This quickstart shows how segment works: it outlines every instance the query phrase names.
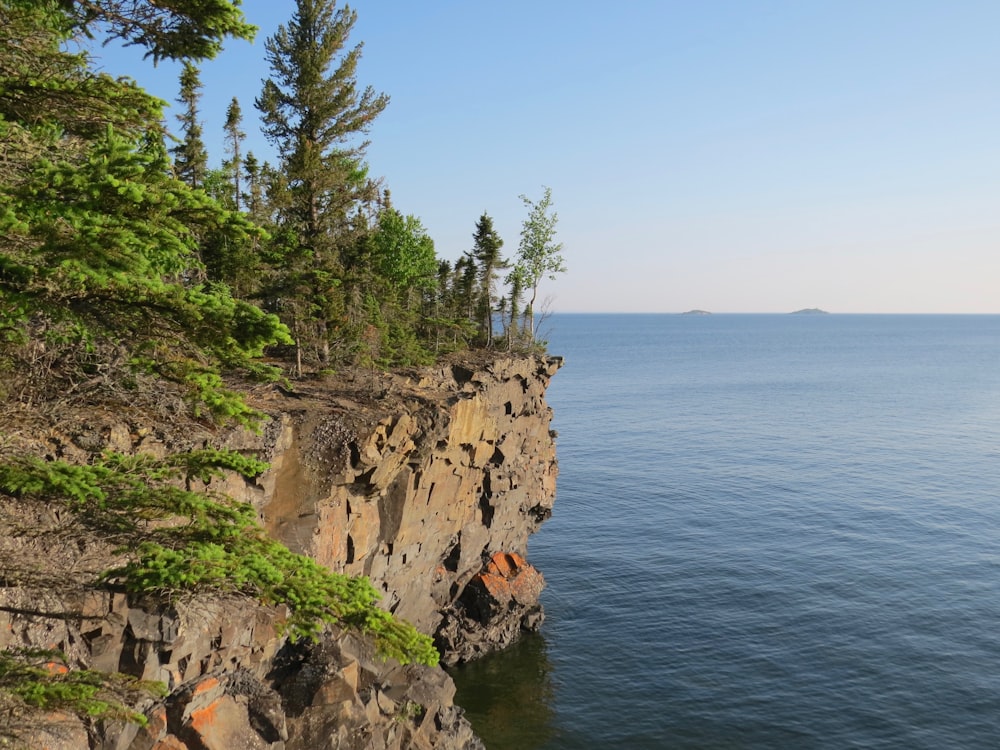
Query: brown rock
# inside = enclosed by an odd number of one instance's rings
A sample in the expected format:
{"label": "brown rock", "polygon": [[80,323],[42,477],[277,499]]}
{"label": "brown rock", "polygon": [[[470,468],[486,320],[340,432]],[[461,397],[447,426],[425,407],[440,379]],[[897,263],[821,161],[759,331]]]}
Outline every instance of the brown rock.
{"label": "brown rock", "polygon": [[[274,417],[261,435],[145,423],[134,415],[97,415],[75,433],[45,437],[55,455],[79,455],[108,446],[163,453],[209,445],[234,448],[269,460],[271,469],[253,482],[235,476],[213,481],[208,488],[254,504],[269,534],[336,571],[370,576],[385,606],[426,632],[436,633],[447,663],[469,659],[507,645],[542,620],[537,600],[545,579],[525,560],[529,536],[551,512],[558,469],[544,388],[559,366],[545,359],[485,356],[477,363],[448,365],[400,374],[344,373],[333,387],[301,383],[295,396],[267,393],[257,405]],[[60,750],[213,750],[227,748],[306,750],[403,749],[474,750],[482,747],[453,701],[454,685],[443,670],[381,661],[369,641],[332,628],[315,644],[289,644],[279,633],[287,612],[234,596],[185,594],[174,608],[81,584],[121,562],[114,541],[70,525],[65,511],[23,498],[14,504],[0,495],[0,565],[6,585],[0,591],[0,647],[27,646],[61,649],[71,664],[164,681],[170,694],[163,700],[141,699],[137,707],[151,720],[145,729],[67,720],[66,740],[40,726],[36,746]]]}
{"label": "brown rock", "polygon": [[[165,707],[161,705],[156,707],[147,714],[148,723],[139,729],[129,745],[127,746],[128,750],[153,750],[158,747],[172,735],[166,735],[167,723],[167,715]],[[180,742],[174,738],[175,741]]]}
{"label": "brown rock", "polygon": [[188,746],[175,736],[171,734],[166,736],[162,739],[152,746],[151,750],[189,750]]}
{"label": "brown rock", "polygon": [[262,738],[251,726],[246,704],[224,695],[191,712],[190,718],[181,731],[180,735],[184,740],[189,750],[233,750],[237,747],[241,750],[270,750],[271,743]]}

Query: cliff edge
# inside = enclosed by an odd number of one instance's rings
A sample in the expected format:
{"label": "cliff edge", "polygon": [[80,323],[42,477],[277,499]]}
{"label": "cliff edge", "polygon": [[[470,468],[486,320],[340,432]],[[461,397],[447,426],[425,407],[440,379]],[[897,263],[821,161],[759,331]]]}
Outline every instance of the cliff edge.
{"label": "cliff edge", "polygon": [[[267,460],[271,468],[251,482],[233,475],[207,485],[253,505],[270,535],[335,571],[369,577],[382,596],[382,606],[434,637],[444,664],[459,663],[503,647],[541,624],[542,575],[527,562],[527,539],[551,513],[558,465],[545,390],[562,361],[557,358],[485,356],[392,374],[356,372],[289,392],[276,388],[258,389],[251,402],[271,417],[262,433],[176,425],[135,412],[100,409],[34,425],[31,438],[44,456],[82,460],[98,449],[159,454],[208,446],[232,449]],[[60,650],[68,667],[120,673],[165,684],[166,696],[136,695],[130,705],[148,719],[145,727],[115,719],[88,720],[61,713],[36,714],[0,700],[0,735],[31,748],[126,750],[305,750],[309,748],[480,748],[481,744],[453,702],[454,685],[442,669],[383,661],[364,638],[331,626],[317,642],[292,643],[281,634],[284,611],[235,596],[179,595],[170,602],[141,600],[92,582],[116,561],[115,536],[82,525],[48,505],[0,497],[0,648]]]}

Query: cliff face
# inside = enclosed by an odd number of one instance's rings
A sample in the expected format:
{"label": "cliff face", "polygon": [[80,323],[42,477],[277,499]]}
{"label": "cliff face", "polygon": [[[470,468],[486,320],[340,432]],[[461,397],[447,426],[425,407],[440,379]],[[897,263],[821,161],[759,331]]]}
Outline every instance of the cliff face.
{"label": "cliff face", "polygon": [[523,625],[533,629],[541,622],[537,599],[542,577],[524,561],[528,538],[550,514],[555,495],[556,455],[544,390],[558,363],[531,359],[502,359],[475,370],[459,364],[382,384],[381,398],[366,405],[341,392],[333,401],[314,394],[299,406],[284,403],[262,450],[273,467],[261,480],[257,503],[268,531],[290,547],[341,573],[369,576],[383,592],[383,605],[424,632],[437,634],[445,663],[455,663],[508,644]]}
{"label": "cliff face", "polygon": [[[233,478],[215,486],[255,505],[268,532],[292,548],[339,572],[368,576],[383,595],[383,606],[435,637],[445,663],[456,663],[502,647],[541,623],[542,576],[525,560],[528,537],[551,512],[557,469],[545,389],[559,361],[528,358],[485,360],[393,375],[358,374],[327,387],[307,386],[293,393],[260,393],[257,405],[273,417],[262,435],[239,432],[185,435],[190,447],[208,443],[259,455],[272,465],[255,483]],[[106,565],[113,555],[110,540],[80,538],[66,546],[60,515],[43,505],[0,505],[0,562],[7,573],[0,594],[0,648],[31,646],[64,650],[74,666],[121,672],[167,683],[170,693],[164,700],[148,699],[139,706],[152,719],[145,729],[114,723],[88,725],[67,717],[15,733],[33,747],[149,750],[234,748],[474,748],[480,746],[452,700],[454,688],[442,670],[380,661],[361,638],[332,629],[316,644],[290,644],[278,634],[283,613],[236,599],[191,596],[172,605],[136,601],[74,583]],[[71,454],[100,443],[118,450],[176,451],[179,439],[137,422],[93,415],[86,430],[54,438],[53,454]],[[40,556],[52,563],[44,577],[30,574]]]}

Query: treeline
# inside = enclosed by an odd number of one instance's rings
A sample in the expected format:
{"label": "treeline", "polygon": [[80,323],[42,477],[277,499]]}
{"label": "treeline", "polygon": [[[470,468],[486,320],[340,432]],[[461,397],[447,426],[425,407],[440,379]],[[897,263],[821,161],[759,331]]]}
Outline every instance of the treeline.
{"label": "treeline", "polygon": [[[369,635],[381,653],[408,662],[437,663],[432,640],[377,606],[378,594],[366,578],[347,578],[294,553],[266,535],[253,506],[206,489],[213,477],[234,472],[252,479],[267,466],[232,450],[196,449],[161,455],[112,453],[104,438],[77,439],[92,417],[130,408],[142,412],[143,429],[180,432],[192,422],[176,396],[186,396],[195,415],[255,425],[264,417],[221,377],[227,371],[278,379],[282,370],[261,360],[266,349],[296,344],[280,318],[234,291],[205,261],[274,242],[240,210],[225,207],[207,191],[175,176],[175,170],[191,167],[167,153],[160,102],[131,82],[96,72],[74,42],[86,35],[113,35],[145,47],[153,57],[202,58],[216,54],[224,38],[252,34],[235,2],[216,0],[0,0],[0,505],[8,509],[39,502],[60,522],[39,533],[59,535],[45,546],[72,545],[89,561],[94,538],[115,546],[112,569],[73,568],[74,584],[93,591],[112,590],[164,603],[195,591],[241,595],[286,608],[288,636],[316,637],[329,622]],[[85,659],[8,643],[0,651],[0,746],[22,746],[21,729],[51,720],[52,712],[71,712],[85,719],[147,721],[134,707],[138,692],[153,686],[132,676],[86,669]],[[36,569],[23,569],[4,585],[32,582],[32,595],[61,598],[66,579],[39,558]],[[29,532],[12,524],[5,527],[15,537]],[[39,610],[30,615],[44,624],[47,614]]]}
{"label": "treeline", "polygon": [[[549,189],[536,201],[523,197],[527,212],[517,252],[508,261],[489,215],[470,220],[470,249],[454,264],[439,258],[424,226],[392,205],[389,189],[368,172],[365,136],[389,98],[356,82],[362,46],[348,42],[356,13],[329,0],[297,0],[292,18],[264,43],[271,72],[255,102],[278,163],[262,162],[246,150],[242,103],[232,100],[225,124],[226,157],[212,169],[199,119],[199,61],[217,55],[227,37],[251,38],[254,32],[234,0],[156,2],[149,0],[0,0],[0,377],[24,399],[40,381],[57,383],[64,394],[146,377],[183,383],[200,408],[241,419],[243,402],[223,386],[220,372],[237,369],[263,378],[330,370],[346,364],[386,367],[429,362],[447,352],[468,347],[533,348],[536,343],[538,282],[563,270]],[[81,41],[115,38],[146,48],[151,58],[183,61],[176,137],[169,136],[161,103],[129,79],[116,79],[95,69]]]}
{"label": "treeline", "polygon": [[[348,362],[419,361],[434,354],[435,337],[473,343],[479,334],[420,316],[445,301],[431,291],[442,269],[419,223],[392,210],[365,172],[363,145],[349,142],[366,124],[359,108],[383,106],[381,97],[360,92],[332,102],[357,114],[354,129],[337,132],[324,124],[313,134],[285,98],[288,79],[278,75],[260,96],[282,161],[272,169],[241,155],[240,114],[233,108],[231,154],[219,175],[206,168],[197,149],[169,151],[161,102],[131,81],[95,70],[80,40],[116,37],[146,49],[152,57],[194,61],[217,55],[225,38],[253,36],[235,0],[0,0],[0,503],[42,502],[59,517],[59,538],[82,544],[98,533],[117,544],[120,566],[78,581],[85,586],[167,598],[199,589],[245,595],[289,608],[291,634],[314,635],[330,621],[367,633],[386,656],[432,664],[438,659],[431,640],[377,607],[378,594],[366,579],[347,579],[269,540],[250,505],[196,490],[222,471],[257,476],[265,467],[231,451],[195,450],[157,456],[108,453],[102,437],[86,438],[89,415],[130,410],[155,430],[184,432],[191,416],[256,425],[263,419],[226,374],[271,379]],[[32,668],[38,652],[0,649],[0,702],[6,710],[70,710],[88,718],[117,712],[112,694],[122,675],[99,676],[74,663],[66,674]],[[300,2],[295,20],[267,44],[277,70],[295,29],[312,17],[326,50],[354,20],[327,3]],[[186,128],[179,146],[197,145],[197,129]],[[356,63],[357,50],[343,54],[340,66]],[[197,77],[186,67],[188,90],[196,91]],[[0,721],[0,745],[12,738]],[[266,358],[287,351],[296,359]]]}
{"label": "treeline", "polygon": [[210,168],[199,116],[201,85],[197,66],[186,62],[180,78],[178,143],[172,149],[176,174],[191,187],[202,188],[225,207],[244,214],[264,232],[251,243],[239,246],[206,238],[200,250],[207,279],[277,315],[293,333],[295,371],[347,362],[385,366],[429,362],[442,353],[468,347],[532,348],[535,344],[538,281],[563,269],[548,188],[537,203],[522,196],[528,212],[517,256],[510,262],[501,255],[503,243],[486,212],[476,222],[472,246],[455,264],[437,257],[432,239],[416,216],[405,214],[393,205],[388,187],[370,173],[365,161],[366,133],[389,103],[388,96],[356,83],[361,46],[348,44],[357,14],[328,0],[298,0],[293,18],[264,43],[271,72],[254,104],[262,118],[264,133],[277,155],[278,164],[262,163],[246,148],[242,104],[234,97],[227,108],[224,130],[226,157],[218,168]]}

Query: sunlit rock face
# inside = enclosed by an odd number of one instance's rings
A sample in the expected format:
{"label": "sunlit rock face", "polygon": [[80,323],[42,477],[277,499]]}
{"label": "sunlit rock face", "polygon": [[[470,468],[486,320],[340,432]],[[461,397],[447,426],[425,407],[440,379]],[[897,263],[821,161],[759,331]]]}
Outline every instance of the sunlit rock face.
{"label": "sunlit rock face", "polygon": [[[36,436],[38,454],[83,461],[95,450],[162,453],[208,446],[234,449],[269,460],[271,468],[252,482],[232,475],[207,487],[253,504],[269,534],[336,571],[369,576],[383,597],[382,604],[435,638],[446,664],[469,660],[507,645],[542,622],[538,598],[545,581],[527,560],[527,539],[552,512],[557,466],[545,389],[562,362],[552,358],[485,358],[390,375],[358,371],[326,382],[254,393],[254,405],[272,417],[261,433],[159,423],[140,414],[99,411],[79,415],[72,430],[60,425]],[[90,585],[101,572],[121,561],[113,539],[94,533],[45,503],[0,497],[0,649],[42,648],[61,651],[71,667],[122,673],[165,684],[168,695],[137,697],[131,707],[147,716],[147,725],[81,719],[62,711],[20,714],[0,700],[8,718],[0,739],[53,750],[218,750],[234,748],[364,750],[399,749],[480,750],[482,746],[453,700],[454,684],[443,670],[380,659],[367,639],[330,627],[317,642],[289,643],[282,630],[286,612],[234,596],[183,596],[172,602],[138,599]]]}
{"label": "sunlit rock face", "polygon": [[[268,531],[292,548],[339,572],[369,576],[383,595],[383,605],[429,634],[437,632],[445,622],[465,617],[467,587],[502,553],[526,559],[528,538],[550,514],[555,496],[557,461],[545,390],[560,361],[540,358],[499,358],[474,366],[455,365],[378,380],[375,397],[362,400],[358,382],[331,401],[312,391],[300,406],[284,403],[266,440],[272,469],[260,479],[256,502]],[[490,638],[481,631],[500,625],[495,647],[511,643],[510,622],[532,629],[542,622],[536,596],[542,585],[538,574],[535,597],[510,598],[505,607],[493,607],[490,622],[482,622],[481,612],[472,617],[478,632],[475,654],[491,651]],[[461,649],[455,632],[440,641],[446,662],[462,661],[474,655],[451,653]]]}

